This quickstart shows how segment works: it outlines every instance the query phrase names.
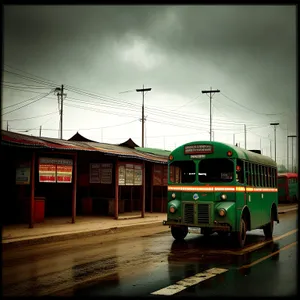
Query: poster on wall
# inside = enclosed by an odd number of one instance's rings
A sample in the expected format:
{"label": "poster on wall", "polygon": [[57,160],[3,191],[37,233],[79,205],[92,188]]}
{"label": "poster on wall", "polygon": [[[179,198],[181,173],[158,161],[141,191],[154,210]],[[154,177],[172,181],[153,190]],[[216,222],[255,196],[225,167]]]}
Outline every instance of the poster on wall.
{"label": "poster on wall", "polygon": [[119,185],[136,186],[141,186],[142,184],[143,175],[142,166],[141,164],[120,164],[119,167]]}
{"label": "poster on wall", "polygon": [[134,169],[132,164],[126,164],[125,169],[125,175],[126,173],[125,177],[126,181],[125,179],[125,185],[134,185]]}
{"label": "poster on wall", "polygon": [[118,175],[119,179],[119,185],[125,185],[125,167],[124,165],[120,165],[119,168],[119,177]]}
{"label": "poster on wall", "polygon": [[142,175],[143,177],[142,170],[142,166],[140,165],[135,165],[134,168],[134,185],[141,186],[142,184]]}
{"label": "poster on wall", "polygon": [[101,169],[100,163],[90,163],[90,183],[100,183],[100,167]]}
{"label": "poster on wall", "polygon": [[54,164],[39,164],[39,182],[45,182],[56,183],[56,165]]}
{"label": "poster on wall", "polygon": [[57,165],[57,183],[71,183],[72,181],[72,166],[64,165]]}
{"label": "poster on wall", "polygon": [[39,161],[39,182],[62,183],[71,183],[72,181],[72,172],[73,160],[69,159],[53,158],[40,158]]}
{"label": "poster on wall", "polygon": [[112,184],[112,171],[113,165],[109,163],[105,163],[101,164],[101,173],[100,171],[101,177],[101,181],[100,179],[101,184]]}
{"label": "poster on wall", "polygon": [[19,185],[25,185],[30,184],[30,172],[31,168],[29,167],[25,167],[19,166],[21,167],[16,168],[16,184]]}

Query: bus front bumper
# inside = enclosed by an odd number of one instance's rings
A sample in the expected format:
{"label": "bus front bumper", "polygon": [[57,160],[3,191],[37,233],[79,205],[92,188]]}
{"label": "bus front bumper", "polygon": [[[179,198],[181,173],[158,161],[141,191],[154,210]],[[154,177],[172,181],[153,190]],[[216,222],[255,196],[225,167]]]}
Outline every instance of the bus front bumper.
{"label": "bus front bumper", "polygon": [[223,231],[227,232],[231,231],[232,227],[228,224],[217,223],[211,224],[196,224],[198,225],[185,223],[184,224],[180,223],[180,222],[164,220],[163,223],[163,225],[172,226],[184,226],[191,227],[206,228],[210,228],[215,231]]}

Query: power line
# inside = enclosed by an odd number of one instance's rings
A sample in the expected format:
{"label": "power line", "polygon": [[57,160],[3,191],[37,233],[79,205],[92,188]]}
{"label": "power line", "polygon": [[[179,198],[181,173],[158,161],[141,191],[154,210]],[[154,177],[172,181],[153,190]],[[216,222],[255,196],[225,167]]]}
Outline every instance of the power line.
{"label": "power line", "polygon": [[13,112],[29,105],[31,105],[31,104],[41,100],[48,96],[52,91],[48,92],[50,93],[45,94],[45,95],[40,97],[33,101],[22,106],[8,112],[2,114],[2,116]]}
{"label": "power line", "polygon": [[[19,105],[23,103],[28,102],[36,98],[38,96],[33,96],[35,97],[32,97],[28,99],[15,104],[10,105],[5,107],[0,110],[2,110],[12,107]],[[43,93],[39,93],[39,95],[44,95]]]}
{"label": "power line", "polygon": [[47,113],[48,114],[39,115],[31,117],[23,118],[16,119],[2,120],[5,121],[10,121],[8,122],[16,121],[20,121],[32,119],[38,118],[54,114],[58,113],[57,112],[56,110],[55,112]]}
{"label": "power line", "polygon": [[220,94],[222,95],[229,100],[234,103],[243,108],[253,112],[260,115],[271,116],[283,114],[285,113],[277,113],[275,114],[271,113],[273,114],[260,113],[250,108],[245,106],[234,100],[230,98],[223,93]]}
{"label": "power line", "polygon": [[[33,74],[22,70],[14,67],[12,67],[6,64],[3,65],[11,69],[21,72],[25,74],[30,75],[29,77],[28,75],[27,78],[32,78],[32,75],[35,79],[43,81],[48,85],[50,84],[54,86],[55,86],[59,85],[57,83],[51,80],[47,79],[44,78]],[[15,73],[11,71],[6,71],[14,74],[18,74],[19,73]],[[24,76],[26,77],[25,75],[21,75]]]}
{"label": "power line", "polygon": [[[137,120],[133,120],[133,121],[123,123],[114,125],[98,127],[94,128],[88,128],[70,129],[64,129],[64,131],[82,131],[93,130],[97,130],[101,129],[117,127],[127,125],[132,123],[137,122]],[[28,129],[22,129],[12,128],[12,130],[23,130],[30,131],[35,130],[39,127],[34,127],[36,128]],[[47,128],[46,128],[42,130],[51,131],[57,131],[57,129]],[[43,125],[47,122],[46,120],[46,122],[41,125]],[[51,117],[48,121],[51,119],[52,119]]]}

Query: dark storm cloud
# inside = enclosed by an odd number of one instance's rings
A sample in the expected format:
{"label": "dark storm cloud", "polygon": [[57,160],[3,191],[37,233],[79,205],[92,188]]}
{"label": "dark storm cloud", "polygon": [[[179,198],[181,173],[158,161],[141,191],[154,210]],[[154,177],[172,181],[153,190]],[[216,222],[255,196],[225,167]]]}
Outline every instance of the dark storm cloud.
{"label": "dark storm cloud", "polygon": [[[186,94],[193,85],[204,83],[217,84],[229,89],[229,83],[236,85],[234,93],[244,94],[244,101],[259,101],[263,98],[270,98],[271,103],[284,99],[295,99],[296,78],[295,73],[296,46],[295,31],[295,7],[291,6],[150,6],[135,7],[131,6],[55,6],[15,7],[5,7],[5,57],[8,65],[11,60],[15,63],[27,63],[42,65],[45,70],[49,64],[57,63],[57,72],[67,74],[70,79],[76,70],[95,78],[100,82],[111,76],[115,79],[119,75],[126,84],[132,84],[131,79],[139,84],[140,78],[160,88],[170,91]],[[152,70],[138,71],[134,65],[122,65],[114,59],[112,45],[115,41],[123,52],[123,45],[130,45],[130,40],[135,36],[143,39],[157,48],[160,53],[166,57],[166,61],[157,68]],[[247,98],[246,92],[255,89],[258,99]],[[218,72],[225,77],[223,81],[213,73]],[[24,51],[23,55],[17,55],[15,49]]]}

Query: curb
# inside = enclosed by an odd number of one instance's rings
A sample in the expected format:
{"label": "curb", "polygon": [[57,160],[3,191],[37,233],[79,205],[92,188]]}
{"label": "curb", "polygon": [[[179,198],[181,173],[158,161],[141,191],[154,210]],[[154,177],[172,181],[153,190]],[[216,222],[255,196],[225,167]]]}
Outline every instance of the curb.
{"label": "curb", "polygon": [[32,245],[45,244],[55,242],[70,240],[79,238],[106,235],[110,235],[121,232],[133,230],[138,229],[142,229],[146,227],[154,227],[160,225],[162,226],[162,221],[157,221],[153,222],[150,222],[146,224],[137,224],[108,228],[89,231],[78,232],[64,233],[59,234],[50,236],[38,237],[34,237],[27,239],[20,240],[14,241],[8,241],[2,242],[2,249],[4,250],[9,249],[13,247],[26,246]]}
{"label": "curb", "polygon": [[292,208],[284,210],[278,212],[278,214],[282,214],[287,213],[293,211],[297,211],[298,209],[298,207],[294,207],[296,208]]}

